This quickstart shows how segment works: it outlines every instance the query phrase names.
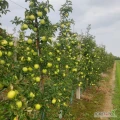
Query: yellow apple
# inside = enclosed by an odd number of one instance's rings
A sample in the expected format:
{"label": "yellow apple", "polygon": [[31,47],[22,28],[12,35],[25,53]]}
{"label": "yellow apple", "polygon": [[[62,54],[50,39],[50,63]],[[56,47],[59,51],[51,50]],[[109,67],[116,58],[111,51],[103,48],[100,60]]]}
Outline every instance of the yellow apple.
{"label": "yellow apple", "polygon": [[17,107],[20,108],[22,107],[22,102],[21,101],[17,101],[16,104]]}
{"label": "yellow apple", "polygon": [[28,44],[32,44],[33,40],[32,39],[28,39],[27,42]]}
{"label": "yellow apple", "polygon": [[47,73],[47,69],[43,69],[42,72],[42,73],[46,74]]}
{"label": "yellow apple", "polygon": [[47,63],[47,67],[50,67],[48,68],[52,67],[52,63]]}
{"label": "yellow apple", "polygon": [[41,39],[42,41],[46,41],[46,36],[42,36]]}
{"label": "yellow apple", "polygon": [[40,82],[41,77],[40,79],[40,77],[37,77],[35,78],[36,82]]}
{"label": "yellow apple", "polygon": [[39,67],[39,64],[34,64],[34,68],[37,69],[39,69],[40,65]]}
{"label": "yellow apple", "polygon": [[10,56],[12,55],[12,52],[10,51],[8,51],[7,55]]}
{"label": "yellow apple", "polygon": [[31,61],[31,57],[28,57],[27,60],[29,63]]}
{"label": "yellow apple", "polygon": [[35,107],[36,110],[40,110],[42,106],[41,104],[36,104]]}
{"label": "yellow apple", "polygon": [[34,15],[30,15],[29,18],[31,20],[35,20],[35,16]]}
{"label": "yellow apple", "polygon": [[4,65],[5,63],[5,61],[4,60],[0,60],[0,64]]}
{"label": "yellow apple", "polygon": [[9,46],[13,46],[15,44],[12,42],[13,41],[9,42]]}
{"label": "yellow apple", "polygon": [[2,40],[1,44],[4,46],[5,46],[9,43],[5,40]]}
{"label": "yellow apple", "polygon": [[43,13],[39,11],[38,10],[37,15],[38,17],[42,17]]}
{"label": "yellow apple", "polygon": [[30,92],[29,96],[32,98],[36,97],[34,96],[36,95],[32,92]]}
{"label": "yellow apple", "polygon": [[69,67],[70,66],[66,65],[65,68],[68,69]]}
{"label": "yellow apple", "polygon": [[0,51],[0,58],[2,55],[2,51]]}
{"label": "yellow apple", "polygon": [[12,99],[16,96],[16,92],[13,90],[12,90],[7,93],[7,97],[8,99]]}
{"label": "yellow apple", "polygon": [[48,9],[46,8],[43,9],[47,12],[48,12]]}
{"label": "yellow apple", "polygon": [[28,68],[27,67],[23,67],[22,71],[23,69],[23,72],[27,72],[28,70]]}
{"label": "yellow apple", "polygon": [[52,104],[55,104],[56,103],[56,99],[54,97],[52,100]]}
{"label": "yellow apple", "polygon": [[40,22],[40,24],[45,24],[45,20],[43,19],[41,19]]}

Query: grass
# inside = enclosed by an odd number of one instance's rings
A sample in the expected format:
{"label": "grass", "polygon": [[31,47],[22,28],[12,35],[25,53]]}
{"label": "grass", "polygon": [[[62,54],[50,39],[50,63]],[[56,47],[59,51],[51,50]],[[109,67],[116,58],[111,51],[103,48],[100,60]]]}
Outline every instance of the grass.
{"label": "grass", "polygon": [[115,110],[116,108],[116,112],[114,113],[118,116],[115,118],[111,118],[111,120],[120,120],[120,61],[116,61],[116,76],[115,87],[114,91],[113,104]]}
{"label": "grass", "polygon": [[[67,117],[64,119],[62,120],[100,120],[100,118],[94,118],[94,113],[97,112],[102,111],[103,109],[103,107],[105,99],[105,91],[99,90],[95,88],[97,87],[92,86],[94,87],[92,87],[88,89],[87,89],[86,93],[88,93],[85,95],[92,95],[92,99],[90,100],[81,99],[79,100],[74,99],[73,104],[71,106],[71,110],[70,112],[75,116],[71,119],[67,119]],[[107,71],[106,76],[103,77],[101,83],[102,81],[102,84],[109,82],[109,81],[111,77],[111,73],[112,69],[109,70],[111,71]],[[108,87],[106,86],[108,85],[104,86],[104,87]]]}

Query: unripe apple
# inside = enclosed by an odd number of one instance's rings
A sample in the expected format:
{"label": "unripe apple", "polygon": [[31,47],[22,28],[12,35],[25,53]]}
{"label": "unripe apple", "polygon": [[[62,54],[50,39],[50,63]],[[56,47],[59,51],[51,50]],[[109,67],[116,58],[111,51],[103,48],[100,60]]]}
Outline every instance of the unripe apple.
{"label": "unripe apple", "polygon": [[37,30],[36,26],[35,28],[34,26],[33,31],[36,32]]}
{"label": "unripe apple", "polygon": [[16,104],[17,107],[20,108],[22,107],[22,102],[21,101],[17,101]]}
{"label": "unripe apple", "polygon": [[0,58],[2,55],[2,51],[0,51]]}
{"label": "unripe apple", "polygon": [[61,27],[64,28],[65,26],[66,25],[62,24]]}
{"label": "unripe apple", "polygon": [[34,64],[34,68],[37,69],[40,67],[39,64]]}
{"label": "unripe apple", "polygon": [[65,15],[67,18],[69,14],[67,13]]}
{"label": "unripe apple", "polygon": [[35,20],[35,16],[34,15],[30,15],[29,18],[31,20]]}
{"label": "unripe apple", "polygon": [[40,79],[40,77],[37,77],[35,78],[36,82],[40,82],[41,77]]}
{"label": "unripe apple", "polygon": [[16,96],[16,92],[13,90],[12,90],[7,93],[7,97],[8,99],[12,99]]}
{"label": "unripe apple", "polygon": [[70,66],[66,65],[65,68],[68,69],[69,67]]}
{"label": "unripe apple", "polygon": [[27,42],[28,44],[32,44],[33,40],[32,39],[28,39]]}
{"label": "unripe apple", "polygon": [[43,19],[41,19],[40,22],[40,24],[45,24],[45,20]]}
{"label": "unripe apple", "polygon": [[4,60],[0,60],[0,64],[4,65],[5,63],[5,61]]}
{"label": "unripe apple", "polygon": [[41,39],[42,41],[46,41],[46,36],[42,36]]}
{"label": "unripe apple", "polygon": [[63,77],[67,76],[65,75],[67,74],[63,73]]}
{"label": "unripe apple", "polygon": [[46,74],[47,73],[47,69],[43,69],[42,72],[42,73]]}
{"label": "unripe apple", "polygon": [[73,72],[77,72],[77,68],[73,68],[72,70]]}
{"label": "unripe apple", "polygon": [[38,10],[37,15],[38,17],[42,17],[43,13],[39,11]]}
{"label": "unripe apple", "polygon": [[57,57],[57,61],[60,61],[62,59],[58,58]]}
{"label": "unripe apple", "polygon": [[12,52],[10,51],[8,51],[7,55],[10,57],[12,54]]}
{"label": "unripe apple", "polygon": [[52,100],[52,104],[55,104],[56,103],[56,99],[54,97]]}
{"label": "unripe apple", "polygon": [[30,1],[29,6],[33,6],[34,4],[35,3],[31,2]]}
{"label": "unripe apple", "polygon": [[23,69],[23,72],[27,72],[28,70],[28,68],[27,67],[23,67],[22,71]]}
{"label": "unripe apple", "polygon": [[36,95],[32,92],[30,92],[29,96],[32,98],[36,97],[34,96]]}
{"label": "unripe apple", "polygon": [[26,17],[25,15],[25,19],[29,19],[29,18],[28,14]]}
{"label": "unripe apple", "polygon": [[47,63],[47,67],[50,67],[48,68],[52,67],[52,63]]}
{"label": "unripe apple", "polygon": [[12,42],[13,41],[9,42],[9,46],[13,46],[15,44]]}
{"label": "unripe apple", "polygon": [[28,29],[28,25],[27,24],[23,24],[21,27],[22,30]]}
{"label": "unripe apple", "polygon": [[30,67],[27,69],[31,72],[33,69]]}
{"label": "unripe apple", "polygon": [[2,40],[1,44],[4,46],[5,46],[9,43],[5,40]]}
{"label": "unripe apple", "polygon": [[29,63],[31,61],[31,57],[28,57],[27,60]]}
{"label": "unripe apple", "polygon": [[46,8],[43,9],[46,11],[47,14],[48,10],[47,8]]}
{"label": "unripe apple", "polygon": [[36,110],[40,110],[42,106],[41,104],[36,104],[35,107]]}
{"label": "unripe apple", "polygon": [[53,55],[52,52],[47,53],[51,56]]}

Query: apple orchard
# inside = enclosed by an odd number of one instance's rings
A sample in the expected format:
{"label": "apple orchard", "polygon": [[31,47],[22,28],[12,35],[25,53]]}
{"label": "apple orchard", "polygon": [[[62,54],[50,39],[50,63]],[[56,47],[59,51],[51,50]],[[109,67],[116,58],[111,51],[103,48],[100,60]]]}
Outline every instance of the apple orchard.
{"label": "apple orchard", "polygon": [[[72,3],[70,0],[66,0],[65,4],[62,5],[60,9],[60,15],[61,19],[55,24],[51,24],[53,23],[49,20],[48,13],[52,10],[54,10],[52,5],[49,2],[49,0],[45,1],[37,0],[24,0],[29,3],[29,9],[25,9],[25,15],[23,20],[16,16],[12,23],[21,26],[17,42],[13,40],[14,36],[7,33],[6,30],[2,29],[2,24],[0,27],[0,120],[57,120],[61,119],[59,116],[59,111],[62,110],[62,117],[66,119],[73,120],[77,120],[71,112],[71,107],[73,99],[75,99],[75,92],[78,87],[84,92],[88,87],[97,86],[97,83],[101,80],[100,74],[108,69],[112,66],[114,62],[114,58],[112,54],[107,53],[104,46],[98,46],[95,42],[93,36],[89,34],[90,26],[89,26],[85,35],[80,35],[71,31],[71,26],[75,22],[69,18],[69,14],[72,13]],[[0,6],[2,11],[0,15],[2,18],[2,14],[6,14],[8,11],[7,9],[9,5],[6,0],[0,0]],[[27,37],[24,32],[28,30],[32,31]],[[59,35],[56,37],[56,31],[59,31]],[[54,36],[57,40],[53,40]]]}

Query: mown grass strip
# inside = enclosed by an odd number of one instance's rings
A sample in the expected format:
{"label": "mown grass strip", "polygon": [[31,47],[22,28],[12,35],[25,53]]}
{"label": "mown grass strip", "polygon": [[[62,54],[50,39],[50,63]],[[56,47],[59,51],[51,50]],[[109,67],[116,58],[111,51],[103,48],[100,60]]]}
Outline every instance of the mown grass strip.
{"label": "mown grass strip", "polygon": [[115,113],[117,116],[118,117],[112,118],[110,119],[113,120],[120,120],[120,61],[116,61],[116,76],[115,87],[114,91],[113,104],[114,109],[116,109]]}

